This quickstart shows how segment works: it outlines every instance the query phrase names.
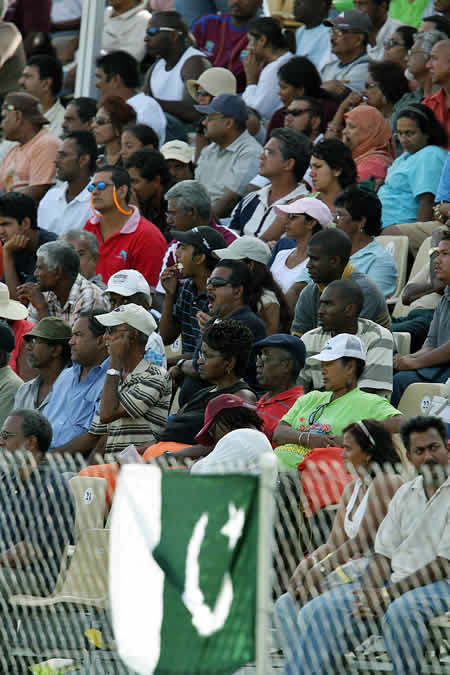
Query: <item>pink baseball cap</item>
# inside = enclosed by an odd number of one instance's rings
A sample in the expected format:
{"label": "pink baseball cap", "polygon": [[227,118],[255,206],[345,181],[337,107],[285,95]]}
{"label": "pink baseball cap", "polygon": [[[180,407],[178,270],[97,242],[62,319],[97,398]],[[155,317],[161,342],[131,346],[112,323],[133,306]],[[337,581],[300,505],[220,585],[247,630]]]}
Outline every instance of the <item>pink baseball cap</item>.
{"label": "pink baseball cap", "polygon": [[283,206],[275,206],[275,210],[278,215],[293,214],[300,215],[305,214],[317,220],[318,223],[324,227],[327,227],[331,225],[333,221],[333,217],[331,211],[325,203],[318,199],[310,197],[304,197]]}
{"label": "pink baseball cap", "polygon": [[215,441],[209,432],[210,427],[218,413],[223,409],[232,408],[245,408],[256,411],[256,406],[245,401],[237,396],[230,394],[222,394],[212,399],[208,404],[206,408],[204,417],[205,423],[200,432],[196,435],[195,439],[199,444],[207,446],[214,445]]}

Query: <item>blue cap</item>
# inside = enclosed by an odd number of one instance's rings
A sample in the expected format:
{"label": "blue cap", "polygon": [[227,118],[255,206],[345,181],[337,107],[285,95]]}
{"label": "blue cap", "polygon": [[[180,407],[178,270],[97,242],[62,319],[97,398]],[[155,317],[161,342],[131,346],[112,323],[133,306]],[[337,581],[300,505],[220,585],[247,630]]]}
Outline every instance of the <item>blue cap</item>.
{"label": "blue cap", "polygon": [[243,100],[240,96],[231,94],[221,94],[215,97],[214,97],[210,104],[206,105],[196,105],[194,106],[197,111],[203,114],[219,113],[242,122],[246,122],[248,118],[248,114],[247,107]]}
{"label": "blue cap", "polygon": [[303,367],[306,357],[306,349],[302,340],[296,336],[287,334],[273,334],[266,338],[255,343],[254,348],[258,350],[265,347],[279,347],[290,351],[300,363]]}

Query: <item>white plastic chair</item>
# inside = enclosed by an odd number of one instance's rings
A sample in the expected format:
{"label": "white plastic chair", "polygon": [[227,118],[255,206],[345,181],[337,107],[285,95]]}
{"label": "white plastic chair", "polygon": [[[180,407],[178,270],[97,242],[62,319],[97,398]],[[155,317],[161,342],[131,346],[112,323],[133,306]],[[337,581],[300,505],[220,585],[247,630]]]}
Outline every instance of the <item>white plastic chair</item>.
{"label": "white plastic chair", "polygon": [[385,236],[376,237],[377,240],[393,258],[397,267],[397,284],[393,296],[387,300],[388,304],[395,304],[400,297],[406,281],[409,241],[407,236]]}

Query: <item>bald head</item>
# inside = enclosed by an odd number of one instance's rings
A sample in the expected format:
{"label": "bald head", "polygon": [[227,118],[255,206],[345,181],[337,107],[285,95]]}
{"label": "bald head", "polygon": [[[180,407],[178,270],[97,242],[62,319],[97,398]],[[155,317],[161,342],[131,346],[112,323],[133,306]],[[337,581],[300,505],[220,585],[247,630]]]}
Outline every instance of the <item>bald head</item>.
{"label": "bald head", "polygon": [[448,40],[443,40],[439,42],[432,48],[427,66],[431,74],[433,84],[437,84],[443,86],[450,83],[450,39]]}

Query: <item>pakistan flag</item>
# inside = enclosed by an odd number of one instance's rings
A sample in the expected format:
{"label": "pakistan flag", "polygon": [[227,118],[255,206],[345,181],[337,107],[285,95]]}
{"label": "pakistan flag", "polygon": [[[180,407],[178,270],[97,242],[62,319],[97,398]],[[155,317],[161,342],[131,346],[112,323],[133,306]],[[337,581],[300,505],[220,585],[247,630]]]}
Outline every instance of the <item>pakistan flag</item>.
{"label": "pakistan flag", "polygon": [[158,467],[133,465],[122,468],[113,507],[110,562],[111,596],[114,629],[120,655],[126,664],[138,673],[231,673],[255,657],[255,624],[258,522],[258,477],[245,475],[229,475],[194,476],[177,470],[161,471]]}

